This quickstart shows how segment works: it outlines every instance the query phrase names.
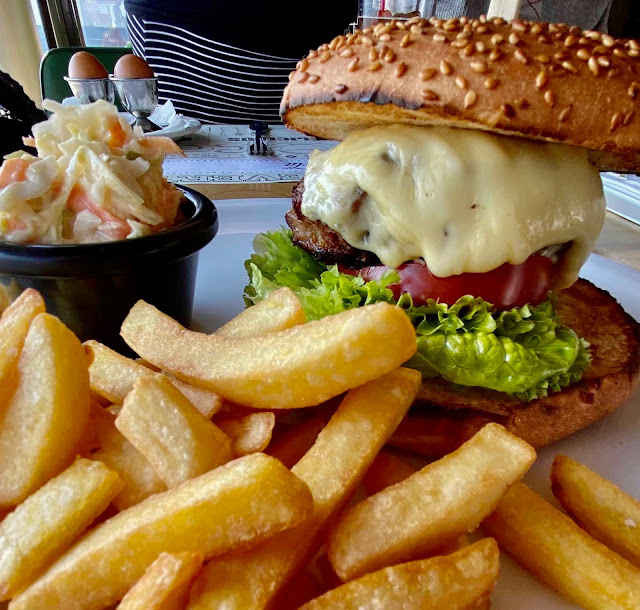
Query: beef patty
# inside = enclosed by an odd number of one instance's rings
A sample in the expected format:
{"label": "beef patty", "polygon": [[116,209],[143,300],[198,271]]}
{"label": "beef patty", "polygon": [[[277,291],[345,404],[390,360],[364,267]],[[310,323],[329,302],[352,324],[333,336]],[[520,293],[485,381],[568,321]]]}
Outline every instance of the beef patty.
{"label": "beef patty", "polygon": [[304,180],[301,180],[294,188],[292,192],[292,207],[285,216],[285,220],[292,231],[294,244],[302,248],[321,262],[327,264],[340,264],[353,268],[361,268],[367,266],[379,265],[380,261],[374,253],[355,248],[348,244],[337,232],[321,221],[313,221],[302,214],[301,209],[302,197],[304,189]]}

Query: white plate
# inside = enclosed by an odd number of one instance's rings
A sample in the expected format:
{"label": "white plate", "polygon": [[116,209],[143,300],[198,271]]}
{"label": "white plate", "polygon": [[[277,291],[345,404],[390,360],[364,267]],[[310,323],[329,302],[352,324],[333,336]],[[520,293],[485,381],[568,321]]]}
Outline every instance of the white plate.
{"label": "white plate", "polygon": [[[157,131],[151,132],[147,132],[144,136],[167,136],[175,141],[198,132],[202,126],[199,120],[190,117],[180,116],[177,124],[165,127]],[[122,115],[126,117],[130,124],[133,122],[133,117],[130,113],[123,112]]]}
{"label": "white plate", "polygon": [[[289,199],[247,199],[215,201],[220,217],[220,230],[214,240],[201,252],[196,287],[193,326],[202,330],[212,331],[244,309],[242,294],[248,278],[242,265],[252,252],[252,240],[257,232],[274,229],[284,224],[284,214],[290,206]],[[633,495],[640,498],[640,478],[637,473],[640,460],[640,393],[636,392],[620,409],[600,422],[538,452],[538,459],[525,478],[526,483],[556,505],[550,490],[549,477],[551,462],[556,454],[565,454],[589,466]],[[503,554],[501,575],[493,597],[495,610],[565,610],[574,607],[530,576]],[[589,259],[580,274],[613,294],[631,315],[640,320],[640,273],[594,254]]]}

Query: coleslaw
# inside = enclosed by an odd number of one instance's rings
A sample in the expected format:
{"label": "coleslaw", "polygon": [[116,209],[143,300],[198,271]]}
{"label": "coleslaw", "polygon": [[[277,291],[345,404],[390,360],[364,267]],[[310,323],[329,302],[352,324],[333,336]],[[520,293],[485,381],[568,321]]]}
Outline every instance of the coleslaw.
{"label": "coleslaw", "polygon": [[144,137],[140,127],[132,128],[111,103],[101,100],[85,105],[65,107],[51,100],[44,100],[43,108],[53,113],[48,120],[33,126],[33,138],[25,138],[25,143],[37,148],[37,157],[21,150],[6,156],[0,168],[0,240],[13,243],[61,244],[102,242],[144,236],[172,226],[176,220],[182,193],[162,177],[162,165],[165,153],[183,154],[180,148],[168,138]]}

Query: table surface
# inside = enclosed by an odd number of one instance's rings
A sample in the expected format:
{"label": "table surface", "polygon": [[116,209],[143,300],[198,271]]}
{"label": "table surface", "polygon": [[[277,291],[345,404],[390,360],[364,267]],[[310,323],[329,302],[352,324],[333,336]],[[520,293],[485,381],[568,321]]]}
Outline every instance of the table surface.
{"label": "table surface", "polygon": [[[607,212],[603,229],[594,249],[595,252],[607,258],[630,267],[636,270],[640,270],[640,226],[624,219],[610,212]],[[222,199],[239,199],[261,197],[289,197],[294,183],[260,183],[256,184],[187,184],[192,188],[202,193],[214,201]]]}

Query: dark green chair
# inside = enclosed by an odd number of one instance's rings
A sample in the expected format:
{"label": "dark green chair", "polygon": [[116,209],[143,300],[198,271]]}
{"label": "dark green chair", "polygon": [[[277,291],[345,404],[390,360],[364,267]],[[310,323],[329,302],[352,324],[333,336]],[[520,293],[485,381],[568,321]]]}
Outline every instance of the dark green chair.
{"label": "dark green chair", "polygon": [[54,100],[60,102],[64,99],[72,96],[68,83],[62,78],[67,75],[68,64],[72,55],[78,51],[86,51],[94,55],[104,66],[107,71],[112,74],[115,63],[122,56],[133,51],[129,48],[111,47],[65,47],[52,49],[43,57],[40,66],[40,79],[42,98]]}

